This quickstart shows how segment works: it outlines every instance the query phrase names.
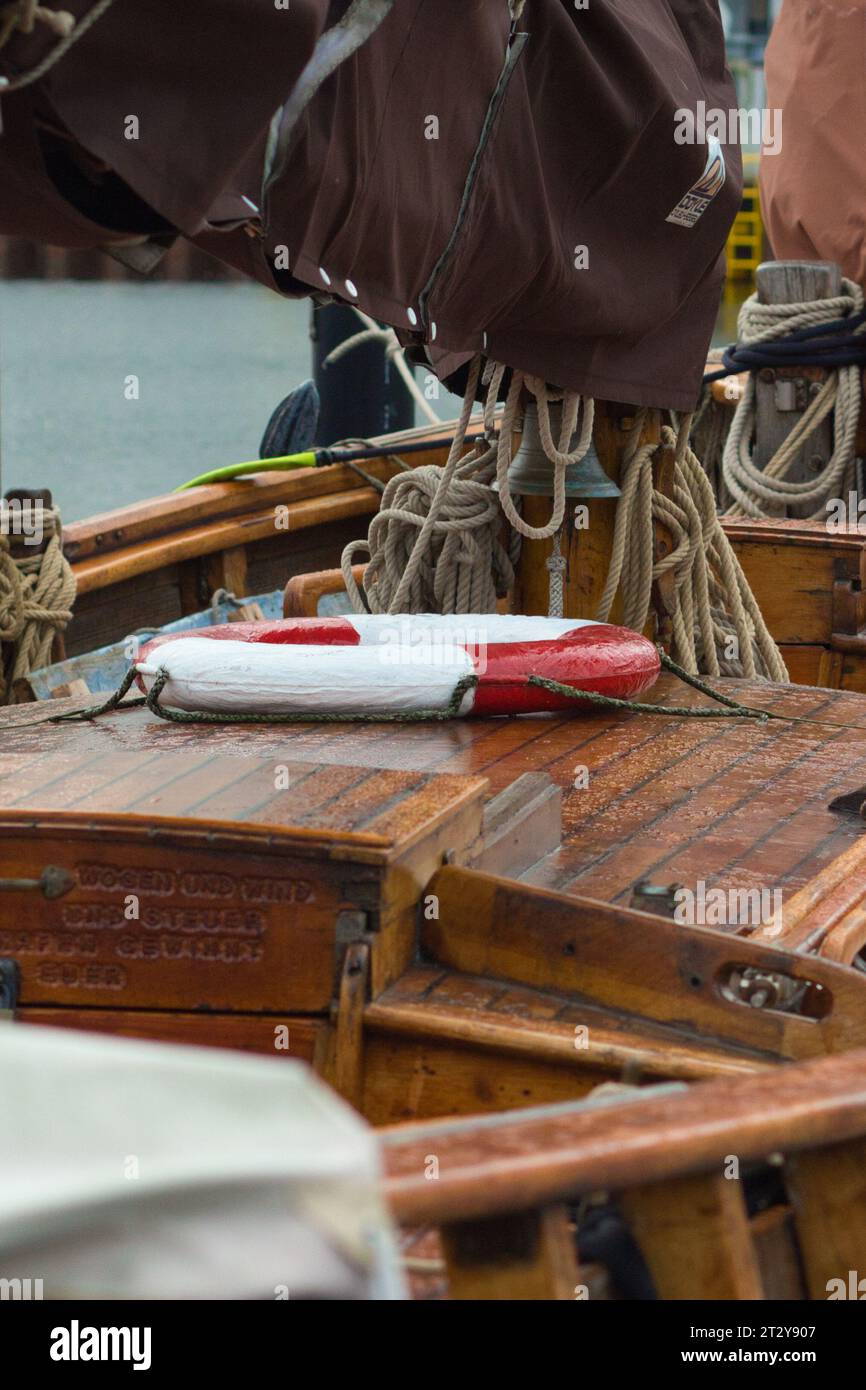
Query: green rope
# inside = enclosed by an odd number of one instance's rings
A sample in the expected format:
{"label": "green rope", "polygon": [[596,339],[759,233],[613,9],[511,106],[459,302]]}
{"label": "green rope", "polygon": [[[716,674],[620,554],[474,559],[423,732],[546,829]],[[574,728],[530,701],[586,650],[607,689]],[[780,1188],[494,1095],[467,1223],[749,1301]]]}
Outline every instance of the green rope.
{"label": "green rope", "polygon": [[[528,685],[536,686],[558,695],[604,708],[620,709],[627,712],[693,718],[750,718],[762,723],[772,718],[783,719],[787,717],[764,710],[757,710],[725,700],[724,703],[735,707],[722,709],[696,709],[692,707],[664,705],[642,702],[607,696],[597,692],[584,690],[539,676],[529,676]],[[708,689],[707,694],[716,694]]]}
{"label": "green rope", "polygon": [[[358,714],[297,712],[277,714],[216,713],[174,710],[160,704],[160,696],[170,677],[165,667],[159,667],[148,695],[125,703],[123,709],[145,706],[153,713],[166,721],[184,724],[201,723],[265,724],[292,723],[381,723],[442,722],[458,717],[464,696],[479,683],[476,675],[464,677],[456,686],[448,706],[445,711],[387,712]],[[726,708],[722,709],[696,709],[692,707],[653,704],[608,696],[534,675],[528,676],[528,683],[557,695],[602,708],[618,709],[627,712],[690,718],[748,718],[763,722],[772,719],[792,721],[792,717],[746,706],[720,693],[699,678],[688,673],[659,648],[660,664],[687,684]],[[117,708],[135,681],[136,669],[133,665],[126,674],[119,688],[101,705],[50,717],[33,723],[88,721]]]}
{"label": "green rope", "polygon": [[150,690],[144,702],[153,713],[168,721],[184,724],[193,723],[272,724],[293,723],[339,723],[352,722],[375,723],[388,722],[399,723],[445,721],[458,717],[463,699],[467,692],[478,685],[478,675],[464,676],[456,685],[447,708],[443,711],[388,712],[355,714],[337,713],[279,713],[275,714],[215,713],[174,710],[161,706],[159,696],[170,677],[166,668],[161,667],[157,672]]}
{"label": "green rope", "polygon": [[[689,673],[669,656],[661,647],[657,646],[661,664],[666,669],[670,671],[686,684],[722,704],[736,710],[745,710],[749,708],[717,691],[697,676]],[[786,718],[787,716],[776,715],[769,711],[760,710],[756,712],[769,718]]]}
{"label": "green rope", "polygon": [[[90,720],[100,715],[116,709],[133,684],[137,674],[135,664],[128,670],[117,690],[112,694],[104,704],[62,714],[51,716],[46,720],[32,721],[34,723],[50,722],[54,723]],[[124,709],[145,705],[145,697],[139,697],[125,704]]]}
{"label": "green rope", "polygon": [[633,713],[660,714],[691,718],[751,718],[763,723],[771,719],[791,721],[792,717],[744,705],[717,691],[706,682],[684,670],[661,647],[657,645],[661,666],[670,671],[686,684],[726,707],[721,710],[654,704],[606,696],[597,692],[581,690],[575,687],[537,676],[529,676],[528,683],[565,697],[587,702],[600,707],[620,709]]}

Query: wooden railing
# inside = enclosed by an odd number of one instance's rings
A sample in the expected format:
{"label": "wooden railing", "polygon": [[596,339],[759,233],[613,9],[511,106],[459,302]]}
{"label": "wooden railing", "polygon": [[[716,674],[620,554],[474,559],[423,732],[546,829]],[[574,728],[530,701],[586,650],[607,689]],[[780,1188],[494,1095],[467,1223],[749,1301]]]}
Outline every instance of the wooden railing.
{"label": "wooden railing", "polygon": [[[729,1299],[858,1297],[850,1289],[866,1288],[866,1051],[690,1086],[666,1086],[579,1102],[476,1118],[406,1125],[381,1133],[386,1195],[397,1220],[405,1227],[439,1228],[451,1298],[585,1298],[569,1205],[600,1192],[613,1196],[646,1262],[661,1299]],[[777,1168],[788,1201],[750,1222],[743,1191],[745,1174],[766,1165]]]}

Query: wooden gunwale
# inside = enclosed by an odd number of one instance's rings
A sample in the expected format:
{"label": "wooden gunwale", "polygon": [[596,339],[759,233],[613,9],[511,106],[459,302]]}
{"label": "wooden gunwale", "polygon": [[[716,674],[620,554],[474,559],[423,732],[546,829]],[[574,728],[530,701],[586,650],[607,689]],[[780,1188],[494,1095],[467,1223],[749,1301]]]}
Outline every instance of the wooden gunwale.
{"label": "wooden gunwale", "polygon": [[[614,1191],[698,1172],[722,1172],[726,1157],[735,1152],[741,1163],[758,1162],[781,1150],[788,1154],[855,1139],[866,1133],[866,1051],[859,1050],[840,1057],[818,1059],[740,1077],[705,1082],[674,1092],[668,1087],[621,1105],[571,1103],[519,1113],[409,1124],[386,1129],[380,1133],[385,1193],[396,1219],[405,1226],[473,1219],[549,1205],[585,1192],[602,1189]],[[425,1160],[434,1151],[439,1161],[439,1181],[426,1180]]]}

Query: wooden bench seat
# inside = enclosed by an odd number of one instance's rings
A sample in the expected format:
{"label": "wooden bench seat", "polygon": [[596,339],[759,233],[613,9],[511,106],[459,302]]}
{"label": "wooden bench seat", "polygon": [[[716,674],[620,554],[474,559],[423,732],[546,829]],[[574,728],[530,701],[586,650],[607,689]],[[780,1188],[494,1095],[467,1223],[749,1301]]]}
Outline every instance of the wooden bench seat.
{"label": "wooden bench seat", "polygon": [[521,987],[426,965],[412,968],[382,994],[368,1004],[364,1012],[365,1079],[361,1109],[377,1125],[444,1113],[496,1110],[582,1096],[610,1078],[697,1080],[719,1075],[745,1075],[776,1060],[767,1055],[700,1037],[694,1031],[652,1024],[623,1012],[578,1002],[567,994]]}

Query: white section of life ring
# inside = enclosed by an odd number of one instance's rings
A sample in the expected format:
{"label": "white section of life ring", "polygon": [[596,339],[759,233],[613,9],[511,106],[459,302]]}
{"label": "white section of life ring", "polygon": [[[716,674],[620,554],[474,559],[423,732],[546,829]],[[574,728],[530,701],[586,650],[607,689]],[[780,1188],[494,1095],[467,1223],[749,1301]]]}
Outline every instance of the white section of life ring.
{"label": "white section of life ring", "polygon": [[[160,695],[161,703],[180,710],[214,712],[349,714],[443,712],[448,708],[459,680],[476,672],[468,651],[449,643],[429,652],[422,647],[414,652],[403,647],[396,651],[388,643],[352,646],[262,644],[228,640],[216,642],[204,637],[180,638],[157,648],[136,666],[149,691],[157,671],[165,668],[169,678]],[[473,707],[473,690],[468,690],[458,713],[465,714]]]}

